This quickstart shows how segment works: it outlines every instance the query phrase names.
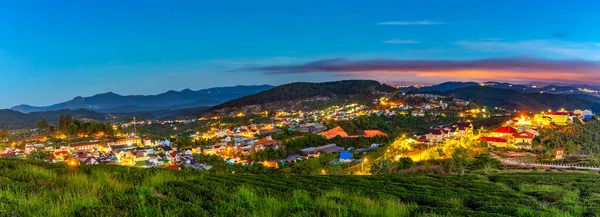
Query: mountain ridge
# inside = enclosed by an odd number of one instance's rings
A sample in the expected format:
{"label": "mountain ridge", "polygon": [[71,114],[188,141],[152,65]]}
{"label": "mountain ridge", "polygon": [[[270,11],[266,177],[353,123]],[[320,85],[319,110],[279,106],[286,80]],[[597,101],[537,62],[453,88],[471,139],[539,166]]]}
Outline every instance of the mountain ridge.
{"label": "mountain ridge", "polygon": [[600,110],[600,101],[593,101],[593,96],[577,94],[560,94],[533,92],[524,92],[517,90],[508,89],[484,86],[471,86],[443,92],[438,91],[432,92],[425,92],[427,93],[450,96],[456,98],[464,100],[474,101],[487,106],[496,107],[500,107],[508,109],[532,111],[544,111],[550,109],[554,110],[563,109],[571,110],[576,109],[591,109],[595,111]]}
{"label": "mountain ridge", "polygon": [[[18,111],[24,113],[51,111],[66,109],[84,109],[91,110],[103,113],[111,113],[145,111],[162,109],[185,108],[208,106],[216,105],[230,100],[264,91],[272,88],[275,86],[266,85],[242,85],[223,87],[215,87],[194,91],[188,88],[178,91],[170,90],[166,92],[154,95],[122,95],[111,92],[102,93],[87,97],[77,96],[71,100],[46,106],[34,106],[23,104],[12,107],[10,110]],[[131,107],[140,109],[131,111]],[[123,110],[118,109],[119,107],[128,108]]]}

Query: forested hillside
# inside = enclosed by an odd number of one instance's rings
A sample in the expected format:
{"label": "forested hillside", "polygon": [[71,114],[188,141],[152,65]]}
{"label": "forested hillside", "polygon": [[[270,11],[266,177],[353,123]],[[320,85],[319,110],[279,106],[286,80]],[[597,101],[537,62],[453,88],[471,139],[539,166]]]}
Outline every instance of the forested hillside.
{"label": "forested hillside", "polygon": [[34,128],[37,120],[45,119],[49,122],[54,123],[58,123],[60,116],[66,116],[68,115],[74,118],[85,119],[89,119],[99,121],[106,121],[106,115],[96,112],[88,110],[82,109],[72,110],[66,109],[54,111],[42,112],[34,112],[26,114],[21,113],[16,111],[5,109],[7,110],[0,110],[0,128],[13,129]]}
{"label": "forested hillside", "polygon": [[251,95],[227,102],[217,106],[213,107],[213,109],[229,108],[251,105],[257,105],[280,101],[286,101],[299,100],[317,96],[326,97],[340,97],[358,94],[370,94],[374,92],[387,92],[389,93],[397,91],[395,88],[372,80],[344,80],[346,81],[341,81],[318,83],[311,83],[301,82],[282,85],[257,94]]}
{"label": "forested hillside", "polygon": [[33,127],[37,119],[35,116],[33,116],[25,114],[15,111],[7,109],[2,109],[4,110],[0,110],[0,130],[1,128],[12,129],[17,129],[24,128]]}

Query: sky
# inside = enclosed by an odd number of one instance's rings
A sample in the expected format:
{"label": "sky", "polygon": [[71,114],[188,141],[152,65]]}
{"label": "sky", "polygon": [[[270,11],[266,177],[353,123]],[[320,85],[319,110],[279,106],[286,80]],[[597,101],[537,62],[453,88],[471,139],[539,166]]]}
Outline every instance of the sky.
{"label": "sky", "polygon": [[316,82],[349,79],[372,79],[395,84],[439,83],[445,81],[503,81],[516,83],[543,82],[600,84],[600,2],[595,0],[567,1],[550,0],[460,1],[333,1],[229,1],[191,0],[187,1],[121,0],[88,1],[68,0],[42,1],[20,0],[0,0],[0,108],[8,108],[18,104],[47,105],[69,100],[76,96],[87,96],[110,91],[121,94],[157,94],[168,90],[197,89],[221,86],[263,84],[276,85],[299,81]]}

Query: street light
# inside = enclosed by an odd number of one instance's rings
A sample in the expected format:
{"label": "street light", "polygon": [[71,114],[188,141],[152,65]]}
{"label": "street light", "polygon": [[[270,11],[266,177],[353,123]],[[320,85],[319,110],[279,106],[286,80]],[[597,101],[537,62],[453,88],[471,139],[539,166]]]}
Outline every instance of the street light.
{"label": "street light", "polygon": [[364,164],[369,161],[368,160],[367,158],[363,158],[363,162],[361,164],[362,170],[361,168],[363,175],[365,173],[364,170]]}

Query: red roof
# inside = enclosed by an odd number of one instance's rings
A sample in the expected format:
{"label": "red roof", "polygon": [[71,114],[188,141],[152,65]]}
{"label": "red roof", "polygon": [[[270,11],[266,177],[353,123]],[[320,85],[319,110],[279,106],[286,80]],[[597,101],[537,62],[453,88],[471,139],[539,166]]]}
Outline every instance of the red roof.
{"label": "red roof", "polygon": [[481,137],[477,140],[480,141],[497,142],[506,143],[507,141],[506,139],[497,137]]}
{"label": "red roof", "polygon": [[505,127],[501,127],[493,131],[495,133],[512,134],[518,133],[518,131],[517,130],[513,128],[508,126],[503,126]]}
{"label": "red roof", "polygon": [[522,132],[517,133],[513,135],[516,138],[523,138],[532,139],[536,136],[534,134],[526,131],[522,131]]}

